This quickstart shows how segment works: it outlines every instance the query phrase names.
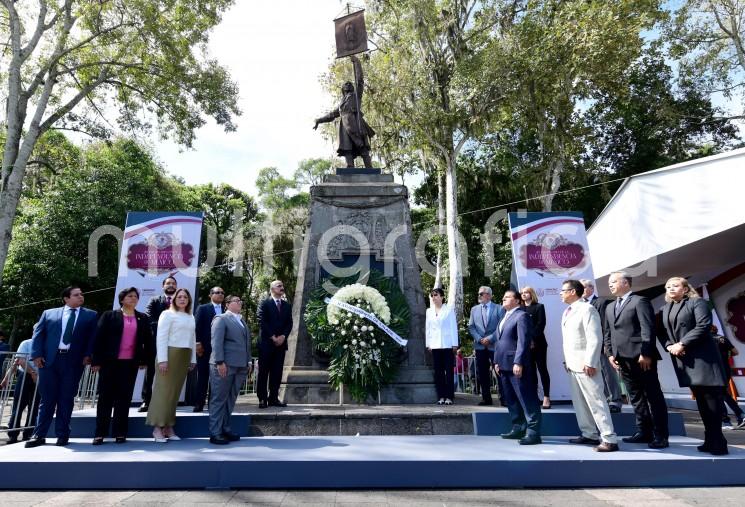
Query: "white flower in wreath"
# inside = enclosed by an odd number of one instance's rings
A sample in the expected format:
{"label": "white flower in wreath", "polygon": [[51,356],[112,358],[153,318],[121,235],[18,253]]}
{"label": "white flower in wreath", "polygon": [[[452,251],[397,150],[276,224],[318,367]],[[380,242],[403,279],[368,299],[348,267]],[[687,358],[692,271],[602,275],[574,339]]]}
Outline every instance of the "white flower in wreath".
{"label": "white flower in wreath", "polygon": [[[369,305],[370,313],[376,316],[386,324],[390,322],[390,309],[384,296],[377,290],[371,287],[358,284],[353,284],[340,288],[333,297],[334,299],[348,303],[358,299],[362,301],[364,305]],[[327,317],[329,321],[345,314],[349,318],[353,317],[351,313],[345,311],[333,304],[327,305]]]}
{"label": "white flower in wreath", "polygon": [[352,340],[352,345],[357,345],[357,340],[355,339]]}

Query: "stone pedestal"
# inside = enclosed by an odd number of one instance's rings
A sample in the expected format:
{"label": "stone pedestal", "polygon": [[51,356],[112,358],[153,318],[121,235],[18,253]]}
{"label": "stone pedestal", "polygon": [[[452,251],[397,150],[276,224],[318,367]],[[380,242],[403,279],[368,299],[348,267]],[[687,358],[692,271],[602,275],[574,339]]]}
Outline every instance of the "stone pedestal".
{"label": "stone pedestal", "polygon": [[424,331],[426,306],[414,249],[407,188],[394,182],[391,174],[381,174],[379,169],[348,169],[337,169],[337,174],[325,176],[322,184],[311,187],[311,207],[300,260],[293,310],[293,330],[289,337],[281,394],[286,402],[298,404],[338,404],[352,401],[344,393],[336,390],[328,383],[327,362],[314,351],[303,317],[310,293],[330,276],[350,276],[342,271],[356,262],[357,269],[374,268],[396,279],[408,303],[411,315],[408,339],[404,361],[394,382],[381,390],[379,398],[368,400],[373,403],[397,404],[430,403],[436,399],[431,368],[426,364]]}

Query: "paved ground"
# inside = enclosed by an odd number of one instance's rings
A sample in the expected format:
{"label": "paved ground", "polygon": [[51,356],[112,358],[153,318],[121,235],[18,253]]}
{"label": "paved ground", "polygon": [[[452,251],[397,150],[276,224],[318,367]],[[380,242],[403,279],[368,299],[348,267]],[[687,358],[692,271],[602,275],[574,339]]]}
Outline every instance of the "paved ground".
{"label": "paved ground", "polygon": [[361,491],[143,491],[69,492],[0,492],[0,503],[4,506],[47,505],[122,505],[126,506],[149,505],[176,506],[199,505],[271,505],[275,506],[298,505],[364,505],[369,506],[402,505],[409,507],[420,505],[456,506],[461,505],[520,506],[559,506],[570,505],[574,507],[636,505],[646,507],[675,507],[705,505],[715,505],[719,507],[741,507],[745,502],[745,488],[699,488],[651,489],[636,489],[521,490],[439,490],[427,491],[415,490]]}

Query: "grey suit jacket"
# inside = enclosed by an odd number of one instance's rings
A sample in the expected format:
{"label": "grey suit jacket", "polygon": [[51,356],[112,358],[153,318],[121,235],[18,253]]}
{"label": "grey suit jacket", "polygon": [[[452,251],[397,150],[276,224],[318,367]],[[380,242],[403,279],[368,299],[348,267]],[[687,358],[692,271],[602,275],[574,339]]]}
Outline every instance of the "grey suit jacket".
{"label": "grey suit jacket", "polygon": [[214,318],[212,322],[211,331],[211,335],[212,353],[210,357],[210,364],[215,364],[222,361],[229,366],[238,367],[245,367],[251,362],[250,336],[250,332],[245,322],[241,319],[244,325],[242,327],[231,313],[227,312]]}
{"label": "grey suit jacket", "polygon": [[605,351],[612,356],[630,359],[634,359],[641,355],[659,360],[661,357],[656,346],[656,339],[654,310],[647,298],[631,293],[617,314],[615,310],[616,300],[611,300],[606,307],[606,324],[604,332]]}
{"label": "grey suit jacket", "polygon": [[490,342],[488,349],[493,351],[497,338],[496,333],[498,325],[505,313],[504,308],[500,305],[490,302],[489,318],[485,327],[482,317],[481,304],[477,305],[472,308],[470,314],[468,329],[474,341],[473,345],[475,350],[484,350],[486,347],[480,343],[480,339],[484,337],[488,338]]}

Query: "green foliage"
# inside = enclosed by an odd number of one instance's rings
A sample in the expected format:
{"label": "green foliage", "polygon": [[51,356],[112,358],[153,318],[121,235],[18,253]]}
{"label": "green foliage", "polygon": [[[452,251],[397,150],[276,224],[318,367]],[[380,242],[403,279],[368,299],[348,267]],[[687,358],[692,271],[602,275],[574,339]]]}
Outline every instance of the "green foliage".
{"label": "green foliage", "polygon": [[[377,327],[373,325],[373,332],[361,334],[361,327],[372,324],[362,317],[346,312],[340,323],[330,324],[327,317],[327,305],[324,300],[333,296],[321,286],[312,292],[308,301],[304,317],[314,348],[331,357],[328,369],[330,383],[337,389],[343,385],[349,392],[353,399],[360,403],[370,398],[376,399],[379,388],[393,381],[402,357],[400,346]],[[384,297],[390,310],[391,318],[388,327],[404,338],[408,335],[410,314],[407,302],[395,281],[385,277],[380,272],[372,270],[366,285],[375,289]],[[356,282],[357,276],[346,278],[332,278],[328,280],[335,287],[343,288]],[[371,313],[371,307],[368,301],[360,299],[349,303]],[[377,349],[377,357],[371,361],[363,361],[359,356],[366,357],[371,349]]]}

